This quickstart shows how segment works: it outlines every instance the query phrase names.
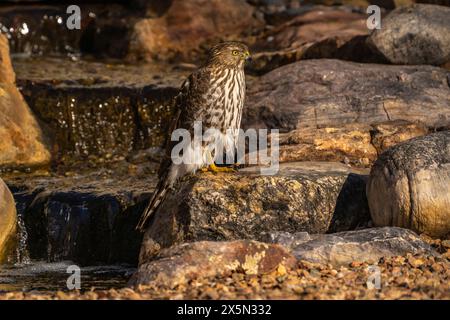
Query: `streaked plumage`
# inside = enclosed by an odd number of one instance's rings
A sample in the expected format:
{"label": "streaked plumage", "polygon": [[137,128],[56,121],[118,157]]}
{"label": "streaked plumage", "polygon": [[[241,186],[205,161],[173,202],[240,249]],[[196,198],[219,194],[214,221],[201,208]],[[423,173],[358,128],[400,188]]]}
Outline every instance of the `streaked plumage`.
{"label": "streaked plumage", "polygon": [[[237,134],[226,136],[227,130],[239,130],[245,97],[245,86],[244,63],[249,56],[248,48],[244,44],[237,42],[227,42],[216,45],[211,49],[206,63],[194,72],[185,80],[175,101],[175,109],[177,113],[172,124],[170,132],[179,128],[187,129],[193,137],[194,133],[194,121],[202,121],[203,132],[210,128],[218,129],[219,133],[216,141],[220,141],[228,150],[235,147],[237,143]],[[222,154],[212,154],[205,143],[199,148],[191,147],[182,157],[192,159],[197,156],[198,161],[190,161],[190,163],[173,164],[171,157],[171,151],[176,142],[168,142],[166,149],[166,156],[161,165],[159,172],[159,181],[148,206],[141,217],[138,226],[139,230],[145,230],[148,220],[164,199],[168,191],[178,179],[189,173],[194,173],[199,169],[208,166],[212,160],[216,161]]]}

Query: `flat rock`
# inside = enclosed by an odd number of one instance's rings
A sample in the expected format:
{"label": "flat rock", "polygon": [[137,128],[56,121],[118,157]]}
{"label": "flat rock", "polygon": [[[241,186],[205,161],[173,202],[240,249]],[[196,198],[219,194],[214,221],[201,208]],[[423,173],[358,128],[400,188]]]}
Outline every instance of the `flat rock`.
{"label": "flat rock", "polygon": [[301,232],[292,234],[286,232],[270,233],[266,235],[265,241],[282,245],[289,249],[292,254],[298,259],[315,263],[328,264],[335,266],[339,266],[348,265],[353,262],[363,262],[378,263],[379,259],[383,257],[404,256],[409,253],[414,254],[437,255],[436,251],[416,234],[410,230],[393,227],[383,227],[381,228],[372,228],[353,231],[340,232],[331,234],[309,234],[305,232]]}
{"label": "flat rock", "polygon": [[187,241],[253,239],[258,240],[263,232],[272,231],[307,231],[313,233],[349,230],[368,224],[368,210],[365,195],[365,170],[352,170],[343,164],[322,162],[314,163],[283,163],[275,175],[261,175],[260,167],[251,167],[241,170],[235,174],[219,174],[203,173],[181,181],[167,197],[154,216],[145,234],[139,261],[145,261],[156,255],[160,249]]}
{"label": "flat rock", "polygon": [[0,167],[11,166],[36,166],[45,164],[50,161],[50,153],[48,149],[47,142],[35,117],[30,110],[28,106],[15,85],[15,77],[9,56],[8,40],[4,35],[0,34],[0,68],[2,70],[0,74]]}
{"label": "flat rock", "polygon": [[274,271],[278,268],[289,268],[294,266],[296,262],[295,258],[286,251],[283,247],[276,245],[247,240],[220,242],[204,241],[182,244],[162,251],[154,261],[141,261],[138,270],[133,276],[129,283],[134,286],[143,285],[165,286],[173,288],[179,285],[184,285],[197,278],[222,275],[238,270],[250,275],[264,274]]}
{"label": "flat rock", "polygon": [[450,13],[450,8],[436,5],[420,4],[415,4],[410,6],[402,7],[397,8],[382,19],[382,25],[381,29],[375,29],[370,38],[370,42],[375,49],[386,57],[391,63],[400,64],[418,65],[423,64],[442,65],[450,60],[450,24],[448,20]]}
{"label": "flat rock", "polygon": [[278,68],[264,75],[249,86],[246,109],[244,107],[243,128],[278,128],[281,132],[310,127],[318,128],[340,126],[350,123],[361,123],[370,124],[393,120],[421,121],[427,126],[435,127],[444,126],[450,122],[450,90],[448,80],[448,71],[440,68],[428,66],[395,66],[375,64],[365,64],[326,59],[304,60]]}
{"label": "flat rock", "polygon": [[10,245],[14,239],[16,228],[17,217],[16,214],[16,209],[14,199],[10,191],[6,185],[0,177],[0,264],[4,261],[9,253]]}
{"label": "flat rock", "polygon": [[315,128],[313,127],[293,130],[287,133],[283,133],[279,135],[280,157],[280,162],[303,161],[331,161],[347,163],[359,167],[368,167],[376,160],[378,155],[388,148],[394,145],[411,138],[424,135],[430,131],[422,124],[405,121],[388,121],[371,125],[365,124],[347,124],[340,127],[335,127]]}
{"label": "flat rock", "polygon": [[431,236],[444,237],[450,234],[450,130],[440,132],[412,139],[397,145],[384,152],[373,165],[367,187],[367,194],[371,215],[375,226],[397,226],[411,229],[419,233],[425,233]]}

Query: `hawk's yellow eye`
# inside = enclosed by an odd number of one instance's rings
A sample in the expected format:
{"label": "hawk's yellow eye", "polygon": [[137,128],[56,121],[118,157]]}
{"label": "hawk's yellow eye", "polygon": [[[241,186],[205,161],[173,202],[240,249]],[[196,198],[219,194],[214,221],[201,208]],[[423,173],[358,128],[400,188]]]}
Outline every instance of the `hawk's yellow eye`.
{"label": "hawk's yellow eye", "polygon": [[235,57],[236,56],[240,53],[236,50],[233,50],[232,53]]}

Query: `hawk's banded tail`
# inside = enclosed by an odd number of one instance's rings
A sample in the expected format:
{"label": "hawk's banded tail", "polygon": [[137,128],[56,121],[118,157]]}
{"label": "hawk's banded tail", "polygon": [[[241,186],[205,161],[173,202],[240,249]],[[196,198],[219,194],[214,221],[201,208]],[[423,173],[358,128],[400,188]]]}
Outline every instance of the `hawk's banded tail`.
{"label": "hawk's banded tail", "polygon": [[171,182],[166,178],[160,179],[158,183],[151,199],[147,207],[143,212],[136,228],[142,232],[145,231],[148,221],[158,208],[165,198],[167,194],[167,192],[170,188]]}

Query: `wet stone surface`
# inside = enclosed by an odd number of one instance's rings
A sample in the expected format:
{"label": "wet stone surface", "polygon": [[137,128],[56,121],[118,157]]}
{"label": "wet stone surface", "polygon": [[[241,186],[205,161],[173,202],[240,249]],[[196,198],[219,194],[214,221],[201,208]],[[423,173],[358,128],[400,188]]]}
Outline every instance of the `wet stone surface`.
{"label": "wet stone surface", "polygon": [[52,138],[52,151],[54,159],[65,162],[72,159],[81,159],[91,157],[107,160],[122,159],[135,150],[161,145],[167,124],[171,122],[172,110],[172,100],[189,69],[170,69],[147,65],[127,65],[115,63],[84,62],[75,62],[65,59],[15,59],[14,64],[19,88],[31,108],[42,123],[47,135]]}
{"label": "wet stone surface", "polygon": [[142,235],[134,229],[145,204],[145,199],[149,197],[154,183],[153,175],[149,175],[145,178],[133,176],[118,178],[106,170],[101,170],[94,173],[66,177],[62,176],[40,177],[23,176],[15,178],[11,177],[6,180],[15,198],[20,218],[24,223],[26,231],[26,245],[27,255],[33,260],[41,260],[50,262],[66,260],[71,260],[81,265],[105,264],[114,263],[128,263],[136,266]]}
{"label": "wet stone surface", "polygon": [[[71,266],[75,266],[73,261],[62,261],[57,263],[36,262],[22,265],[8,266],[4,265],[0,267],[0,293],[12,291],[33,292],[37,291],[41,293],[54,291],[58,290],[67,291],[67,279],[69,275],[66,270]],[[106,290],[112,288],[123,287],[135,269],[126,265],[112,265],[99,267],[93,266],[80,268],[81,282],[80,280],[81,292],[90,290],[94,287],[100,290]]]}

